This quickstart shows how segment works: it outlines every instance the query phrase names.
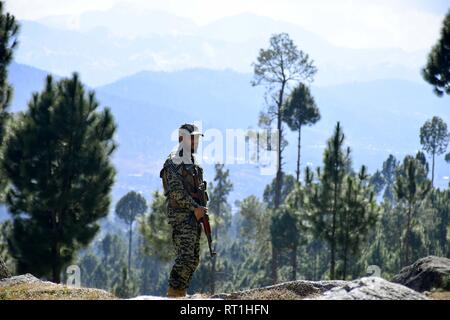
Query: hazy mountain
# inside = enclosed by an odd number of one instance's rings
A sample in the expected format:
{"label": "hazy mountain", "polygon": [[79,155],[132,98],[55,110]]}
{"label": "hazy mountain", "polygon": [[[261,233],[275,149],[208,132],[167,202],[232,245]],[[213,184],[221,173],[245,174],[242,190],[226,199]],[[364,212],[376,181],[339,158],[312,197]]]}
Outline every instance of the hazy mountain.
{"label": "hazy mountain", "polygon": [[80,14],[50,16],[37,20],[42,24],[60,29],[75,30],[85,32],[98,28],[107,28],[110,33],[119,37],[131,38],[153,34],[165,35],[188,34],[194,34],[199,27],[190,19],[181,17],[162,11],[146,9],[141,7],[137,8],[129,4],[120,3],[106,10],[85,12]]}
{"label": "hazy mountain", "polygon": [[[303,164],[309,162],[315,165],[321,164],[323,148],[337,121],[341,122],[347,137],[347,141],[354,151],[354,160],[355,166],[366,164],[371,172],[375,171],[391,152],[400,159],[406,154],[420,150],[419,131],[424,122],[437,114],[450,124],[449,98],[438,99],[427,84],[394,79],[386,79],[367,82],[353,83],[323,87],[313,86],[312,90],[322,114],[322,119],[316,126],[303,129]],[[99,92],[106,92],[125,97],[133,97],[143,102],[158,101],[157,104],[170,106],[179,111],[188,109],[194,114],[207,123],[218,129],[255,127],[257,116],[260,110],[264,109],[262,88],[253,88],[250,84],[251,74],[241,74],[230,71],[217,71],[197,69],[168,73],[142,72],[102,87],[97,88]],[[288,133],[291,146],[287,148],[286,154],[287,168],[292,172],[294,171],[296,151],[296,133]],[[436,180],[443,188],[449,182],[443,178],[448,175],[448,166],[441,158],[436,168],[437,176]]]}
{"label": "hazy mountain", "polygon": [[[357,81],[367,81],[386,78],[396,78],[420,81],[420,68],[426,59],[426,50],[415,52],[406,52],[399,49],[351,49],[336,47],[312,32],[305,30],[298,25],[248,13],[224,18],[203,26],[196,25],[190,20],[165,13],[122,7],[115,7],[106,12],[95,11],[73,16],[57,16],[41,19],[40,23],[21,20],[22,28],[19,47],[16,57],[18,62],[49,70],[57,74],[68,75],[73,71],[80,71],[87,83],[94,86],[105,84],[144,70],[159,70],[172,71],[196,67],[220,70],[229,68],[241,72],[250,73],[252,69],[251,65],[256,59],[260,48],[267,48],[269,37],[274,33],[288,32],[299,48],[307,52],[319,68],[315,83],[319,85],[329,85]],[[117,21],[129,21],[129,23],[117,23]]]}

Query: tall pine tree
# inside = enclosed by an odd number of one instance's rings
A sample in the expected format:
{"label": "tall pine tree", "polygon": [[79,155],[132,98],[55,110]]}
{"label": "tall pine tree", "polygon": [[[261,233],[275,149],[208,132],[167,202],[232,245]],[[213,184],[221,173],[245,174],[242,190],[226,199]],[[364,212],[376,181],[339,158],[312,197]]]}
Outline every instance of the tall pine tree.
{"label": "tall pine tree", "polygon": [[446,151],[449,141],[450,135],[447,130],[447,124],[439,117],[435,116],[430,120],[426,121],[424,125],[420,129],[420,142],[424,150],[429,153],[432,157],[432,176],[431,181],[433,187],[434,184],[435,162],[435,157],[442,154]]}
{"label": "tall pine tree", "polygon": [[[215,164],[215,172],[214,183],[209,186],[209,209],[214,219],[213,237],[217,240],[220,233],[223,229],[223,236],[227,232],[231,222],[231,209],[227,201],[228,195],[232,191],[233,185],[229,178],[229,170],[224,170],[224,164]],[[215,293],[216,283],[216,269],[217,257],[215,256],[211,258],[211,272],[210,276],[211,294]]]}
{"label": "tall pine tree", "polygon": [[421,160],[421,156],[419,152],[416,157],[410,156],[406,156],[398,170],[395,186],[395,192],[406,218],[406,225],[404,226],[402,258],[402,264],[406,265],[411,263],[411,250],[412,230],[416,222],[416,213],[418,205],[424,200],[431,187],[431,182],[426,178],[427,174],[427,169]]}
{"label": "tall pine tree", "polygon": [[28,110],[20,115],[7,142],[3,166],[10,184],[7,196],[7,203],[13,219],[13,230],[10,242],[10,250],[17,263],[18,273],[30,272],[38,276],[50,277],[54,282],[60,282],[62,269],[70,263],[78,249],[89,244],[99,229],[97,221],[107,215],[110,207],[110,194],[115,176],[115,170],[109,158],[117,147],[113,139],[116,128],[113,117],[109,109],[97,110],[99,106],[94,92],[86,92],[76,73],[69,79],[64,79],[55,84],[51,76],[47,77],[44,90],[40,93],[35,93],[29,103]]}
{"label": "tall pine tree", "polygon": [[131,263],[133,224],[137,216],[142,215],[147,210],[147,206],[146,201],[144,197],[138,193],[134,191],[130,191],[117,202],[115,209],[116,215],[122,220],[123,220],[128,227],[129,244],[128,249],[128,266],[127,275],[130,276],[131,274]]}
{"label": "tall pine tree", "polygon": [[296,180],[299,181],[300,177],[300,162],[301,140],[301,130],[303,126],[311,126],[320,120],[320,112],[308,87],[301,82],[292,92],[286,102],[282,110],[282,115],[283,119],[287,124],[291,130],[298,132],[297,151],[297,157]]}
{"label": "tall pine tree", "polygon": [[[0,0],[0,81],[0,161],[2,161],[2,148],[6,133],[7,122],[10,117],[8,110],[12,96],[13,89],[7,81],[7,68],[12,60],[14,51],[18,43],[17,37],[19,28],[14,16],[9,13],[4,13],[4,2]],[[4,200],[4,191],[6,184],[6,178],[5,180],[1,167],[0,169],[0,205]],[[0,256],[0,278],[10,275],[5,263]]]}
{"label": "tall pine tree", "polygon": [[345,177],[349,174],[350,166],[350,149],[344,150],[344,134],[338,121],[333,136],[328,140],[324,155],[324,165],[323,172],[318,172],[319,183],[315,185],[314,195],[312,199],[314,203],[314,213],[311,217],[316,233],[328,243],[330,247],[330,279],[336,278],[336,267],[338,239],[339,233],[338,233],[340,213],[342,212],[344,204],[343,198]]}

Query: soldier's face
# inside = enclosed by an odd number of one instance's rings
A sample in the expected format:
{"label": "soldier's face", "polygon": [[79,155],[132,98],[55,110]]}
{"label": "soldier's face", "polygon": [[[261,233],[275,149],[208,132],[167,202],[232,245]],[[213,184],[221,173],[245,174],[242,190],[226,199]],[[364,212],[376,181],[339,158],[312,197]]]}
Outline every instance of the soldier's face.
{"label": "soldier's face", "polygon": [[192,153],[196,153],[197,151],[199,139],[199,136],[198,135],[194,135],[192,136],[191,137],[191,151]]}

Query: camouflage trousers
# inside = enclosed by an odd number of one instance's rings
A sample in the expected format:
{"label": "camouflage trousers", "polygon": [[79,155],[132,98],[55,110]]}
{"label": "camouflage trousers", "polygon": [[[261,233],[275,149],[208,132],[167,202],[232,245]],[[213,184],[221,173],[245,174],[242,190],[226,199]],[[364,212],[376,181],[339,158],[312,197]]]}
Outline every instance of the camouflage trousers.
{"label": "camouflage trousers", "polygon": [[199,263],[200,247],[201,225],[196,220],[192,212],[177,212],[168,208],[169,222],[172,227],[172,240],[174,245],[176,256],[175,262],[172,268],[169,279],[169,286],[175,289],[187,289],[191,281],[193,274]]}

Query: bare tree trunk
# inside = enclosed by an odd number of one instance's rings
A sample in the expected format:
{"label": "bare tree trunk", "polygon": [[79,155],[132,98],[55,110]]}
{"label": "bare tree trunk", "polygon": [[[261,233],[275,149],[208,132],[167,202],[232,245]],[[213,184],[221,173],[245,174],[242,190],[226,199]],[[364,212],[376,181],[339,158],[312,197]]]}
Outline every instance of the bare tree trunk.
{"label": "bare tree trunk", "polygon": [[[277,104],[277,127],[278,131],[277,152],[277,170],[275,184],[275,189],[274,208],[275,210],[280,206],[281,202],[282,176],[282,154],[281,150],[282,134],[282,122],[281,111],[283,103],[283,98],[285,86],[286,82],[283,82],[279,94],[279,98]],[[276,248],[272,247],[272,278],[273,284],[277,284],[277,268],[278,270],[277,255]]]}
{"label": "bare tree trunk", "polygon": [[335,280],[335,262],[336,242],[336,222],[337,216],[336,218],[337,212],[337,187],[335,184],[334,197],[333,211],[332,222],[332,231],[331,252],[330,272],[330,276],[331,280]]}
{"label": "bare tree trunk", "polygon": [[128,258],[128,276],[130,276],[131,268],[131,259],[132,241],[132,222],[133,224],[132,220],[129,225],[129,241]]}
{"label": "bare tree trunk", "polygon": [[408,212],[407,217],[407,227],[405,239],[405,263],[403,264],[408,265],[410,262],[409,246],[410,244],[410,235],[411,229],[410,231],[411,225],[411,215],[412,211],[411,204],[409,204]]}
{"label": "bare tree trunk", "polygon": [[292,261],[292,281],[296,280],[297,276],[297,245],[294,245],[292,251],[291,259]]}
{"label": "bare tree trunk", "polygon": [[56,283],[60,283],[61,281],[60,273],[61,273],[59,262],[60,257],[59,256],[59,245],[57,242],[53,244],[52,249],[52,260],[53,258],[52,265],[52,282]]}
{"label": "bare tree trunk", "polygon": [[300,179],[300,159],[301,141],[301,126],[299,126],[298,133],[298,145],[297,164],[296,177],[298,183]]}
{"label": "bare tree trunk", "polygon": [[432,187],[434,187],[434,179],[435,163],[435,154],[433,151],[432,158]]}
{"label": "bare tree trunk", "polygon": [[282,136],[282,116],[281,111],[283,103],[283,98],[285,86],[285,82],[283,82],[279,93],[279,98],[277,102],[277,128],[278,132],[277,153],[277,169],[276,178],[275,191],[274,208],[277,209],[281,202],[282,175],[282,154],[281,150]]}
{"label": "bare tree trunk", "polygon": [[277,256],[276,249],[275,249],[272,244],[272,259],[271,263],[272,279],[273,284],[275,284],[278,282],[277,267]]}
{"label": "bare tree trunk", "polygon": [[214,294],[215,292],[216,273],[216,256],[214,256],[212,257],[211,266],[212,266],[211,271],[211,294]]}

